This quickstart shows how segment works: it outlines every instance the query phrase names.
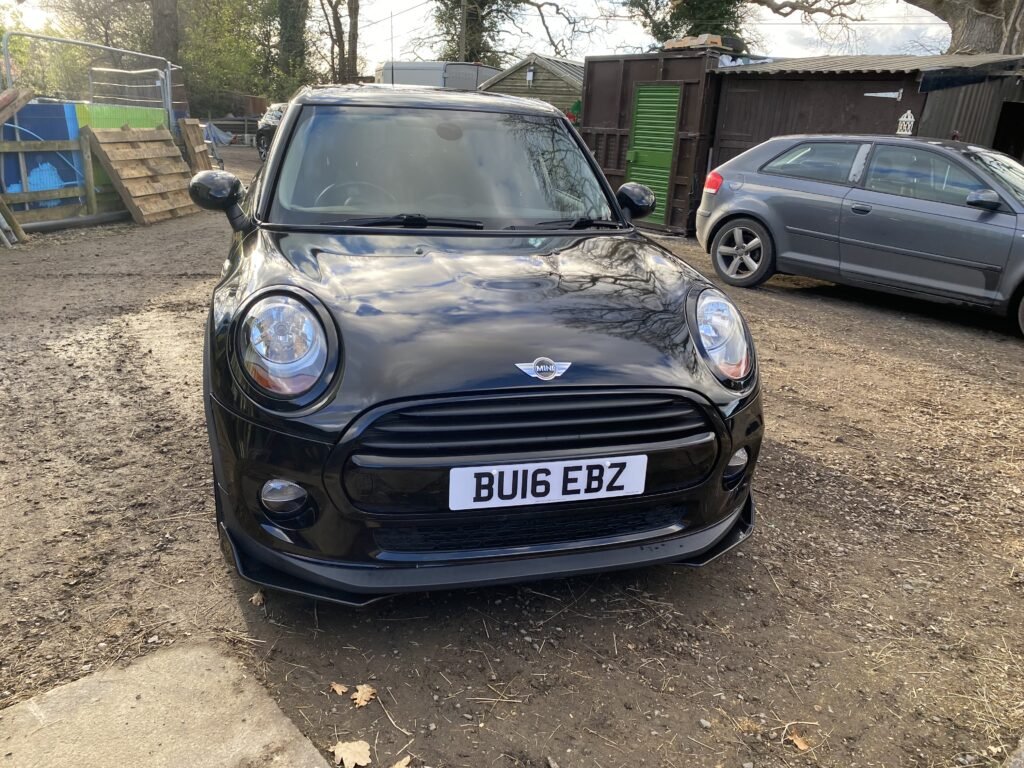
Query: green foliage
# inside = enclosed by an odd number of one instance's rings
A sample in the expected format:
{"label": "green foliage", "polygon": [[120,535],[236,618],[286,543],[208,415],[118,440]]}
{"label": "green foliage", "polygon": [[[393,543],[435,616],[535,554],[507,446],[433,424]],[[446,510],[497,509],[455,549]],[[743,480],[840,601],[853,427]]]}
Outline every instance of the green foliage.
{"label": "green foliage", "polygon": [[630,14],[637,18],[651,35],[660,43],[674,38],[691,35],[710,34],[739,36],[743,22],[745,4],[736,0],[624,0],[623,4]]}
{"label": "green foliage", "polygon": [[[198,115],[242,114],[247,108],[248,95],[261,95],[277,101],[290,97],[297,88],[317,78],[310,66],[307,28],[310,0],[177,0],[166,5],[176,5],[179,30],[179,59],[192,112]],[[152,0],[47,0],[56,22],[46,33],[124,49],[150,52],[153,45]],[[14,39],[14,58],[21,80],[44,94],[79,100],[88,96],[88,72],[91,65],[133,70],[152,67],[152,61],[68,46]],[[0,3],[0,24],[17,25],[14,12],[6,11]]]}
{"label": "green foliage", "polygon": [[[518,0],[467,0],[466,15],[466,48],[465,61],[478,62],[492,66],[502,66],[508,57],[498,49],[502,21],[515,13],[519,6]],[[459,61],[460,37],[462,18],[462,0],[438,0],[435,7],[434,16],[440,42],[437,52],[439,60]]]}
{"label": "green foliage", "polygon": [[264,93],[267,89],[265,85],[272,73],[268,64],[272,54],[260,33],[261,11],[265,12],[260,3],[250,3],[243,0],[182,0],[179,7],[184,35],[181,46],[181,58],[191,109],[196,115],[236,113],[245,108],[240,97],[245,94]]}

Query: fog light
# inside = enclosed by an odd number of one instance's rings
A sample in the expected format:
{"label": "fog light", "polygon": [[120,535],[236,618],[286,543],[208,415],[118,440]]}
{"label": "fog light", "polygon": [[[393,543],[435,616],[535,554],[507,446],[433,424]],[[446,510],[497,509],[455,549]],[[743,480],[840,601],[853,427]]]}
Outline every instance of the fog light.
{"label": "fog light", "polygon": [[260,495],[261,502],[268,513],[277,516],[288,516],[297,514],[302,511],[307,499],[307,493],[302,487],[290,481],[279,479],[268,480],[263,486]]}
{"label": "fog light", "polygon": [[726,473],[730,475],[734,475],[742,471],[746,466],[749,460],[749,452],[745,447],[736,451],[729,460],[727,464]]}

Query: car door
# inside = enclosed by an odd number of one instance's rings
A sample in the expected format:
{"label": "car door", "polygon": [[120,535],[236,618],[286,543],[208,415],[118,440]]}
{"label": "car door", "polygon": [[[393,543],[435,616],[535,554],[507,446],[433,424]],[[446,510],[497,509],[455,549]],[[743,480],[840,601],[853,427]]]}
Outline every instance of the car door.
{"label": "car door", "polygon": [[842,202],[862,173],[871,144],[861,141],[809,140],[797,144],[762,166],[758,179],[760,186],[756,193],[764,200],[775,221],[769,222],[776,244],[776,267],[781,272],[833,279],[839,276],[840,258],[838,238]]}
{"label": "car door", "polygon": [[995,212],[966,205],[968,193],[989,187],[984,181],[952,157],[912,144],[877,144],[873,152],[861,187],[851,191],[843,202],[840,229],[841,275],[844,281],[882,286],[982,304],[993,304],[1000,275],[1005,268],[1017,221],[1008,205]]}

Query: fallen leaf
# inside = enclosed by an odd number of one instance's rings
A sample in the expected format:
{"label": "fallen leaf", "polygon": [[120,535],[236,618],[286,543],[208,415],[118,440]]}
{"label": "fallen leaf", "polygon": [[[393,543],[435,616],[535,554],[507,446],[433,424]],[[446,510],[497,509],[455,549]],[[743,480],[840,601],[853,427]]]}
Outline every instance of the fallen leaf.
{"label": "fallen leaf", "polygon": [[371,686],[363,684],[359,684],[350,698],[354,703],[357,708],[364,707],[375,698],[377,693],[375,689]]}
{"label": "fallen leaf", "polygon": [[794,732],[790,732],[787,737],[797,748],[800,751],[806,751],[810,749],[810,744],[798,734]]}
{"label": "fallen leaf", "polygon": [[337,682],[332,682],[330,687],[333,692],[339,695],[344,695],[349,690],[347,686],[343,684]]}
{"label": "fallen leaf", "polygon": [[370,765],[371,761],[369,751],[371,746],[365,741],[360,740],[351,742],[337,742],[333,749],[334,759],[336,765],[342,765],[346,768],[357,768]]}
{"label": "fallen leaf", "polygon": [[258,589],[249,599],[249,602],[255,606],[263,606],[266,601],[265,595],[262,589]]}
{"label": "fallen leaf", "polygon": [[409,768],[411,761],[411,756],[407,755],[391,767],[393,768]]}

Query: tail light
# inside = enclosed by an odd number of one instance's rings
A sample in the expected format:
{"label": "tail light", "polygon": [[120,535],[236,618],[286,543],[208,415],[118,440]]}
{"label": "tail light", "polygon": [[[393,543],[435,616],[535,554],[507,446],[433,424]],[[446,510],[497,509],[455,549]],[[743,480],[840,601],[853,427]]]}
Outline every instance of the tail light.
{"label": "tail light", "polygon": [[706,178],[703,191],[711,194],[717,194],[724,181],[723,177],[716,171],[712,171]]}

